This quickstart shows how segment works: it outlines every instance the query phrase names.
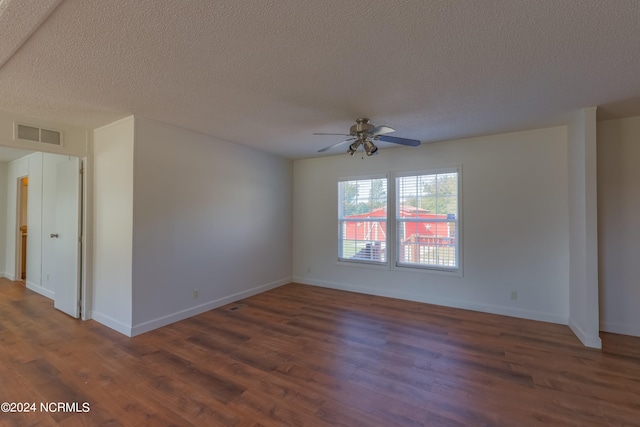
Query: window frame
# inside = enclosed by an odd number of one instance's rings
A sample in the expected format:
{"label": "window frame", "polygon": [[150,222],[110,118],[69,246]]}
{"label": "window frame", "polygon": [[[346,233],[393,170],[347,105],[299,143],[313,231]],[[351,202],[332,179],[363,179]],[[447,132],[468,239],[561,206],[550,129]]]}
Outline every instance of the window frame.
{"label": "window frame", "polygon": [[[344,265],[365,266],[369,267],[389,269],[392,253],[390,253],[390,247],[391,237],[389,231],[392,226],[389,215],[390,207],[390,175],[384,174],[377,174],[345,177],[337,179],[338,195],[338,214],[337,218],[338,254],[337,260],[339,264]],[[384,243],[385,247],[385,260],[381,261],[362,259],[355,259],[342,257],[344,251],[343,247],[342,228],[343,222],[381,222],[381,217],[355,220],[345,219],[343,212],[343,194],[341,187],[343,182],[364,181],[378,180],[379,179],[384,180],[386,185],[386,194],[385,201],[386,215],[383,220],[386,224],[386,230]]]}
{"label": "window frame", "polygon": [[[400,171],[393,174],[393,186],[394,190],[393,199],[393,224],[387,227],[393,226],[394,232],[393,248],[395,256],[393,264],[393,270],[417,272],[426,272],[460,276],[463,276],[463,236],[462,229],[463,217],[462,176],[462,165],[407,171]],[[453,221],[449,219],[445,219],[426,221],[409,221],[400,219],[398,209],[400,202],[399,198],[400,194],[399,188],[400,178],[430,175],[446,174],[449,173],[456,173],[457,177],[457,214],[454,220],[456,227],[455,249],[456,261],[455,267],[406,263],[401,262],[400,257],[401,250],[400,235],[401,224],[405,224],[408,222],[442,222],[447,223]]]}
{"label": "window frame", "polygon": [[[402,171],[394,171],[386,173],[341,177],[337,179],[337,186],[338,192],[337,196],[338,212],[337,235],[338,241],[336,247],[338,251],[337,264],[346,266],[372,268],[406,272],[438,274],[463,277],[463,176],[462,165],[454,165],[426,169]],[[399,263],[400,249],[398,239],[399,223],[407,221],[398,221],[398,178],[410,176],[432,175],[446,173],[457,173],[457,202],[456,235],[456,267],[451,268],[440,266]],[[341,258],[342,244],[341,223],[344,219],[342,215],[342,194],[340,186],[342,182],[365,180],[386,179],[387,194],[386,201],[387,214],[386,219],[386,258],[384,262],[345,258]]]}

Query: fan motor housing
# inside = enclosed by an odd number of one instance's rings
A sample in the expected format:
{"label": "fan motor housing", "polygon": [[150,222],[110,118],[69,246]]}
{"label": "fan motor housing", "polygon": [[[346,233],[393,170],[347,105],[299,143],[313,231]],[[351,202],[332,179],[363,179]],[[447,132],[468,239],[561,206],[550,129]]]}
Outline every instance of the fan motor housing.
{"label": "fan motor housing", "polygon": [[365,118],[361,118],[356,120],[356,124],[351,126],[350,131],[350,135],[355,135],[359,133],[366,133],[370,130],[374,128],[374,126],[370,123],[370,119]]}

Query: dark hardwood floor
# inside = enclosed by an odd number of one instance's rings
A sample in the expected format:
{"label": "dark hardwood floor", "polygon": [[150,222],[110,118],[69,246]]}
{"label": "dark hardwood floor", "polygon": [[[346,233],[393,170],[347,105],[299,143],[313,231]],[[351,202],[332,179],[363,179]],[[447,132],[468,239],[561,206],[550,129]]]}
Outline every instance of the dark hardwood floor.
{"label": "dark hardwood floor", "polygon": [[[640,338],[602,333],[604,350],[585,349],[566,326],[524,320],[294,284],[287,285],[244,300],[232,311],[232,304],[134,338],[127,338],[93,321],[79,322],[53,309],[51,301],[24,288],[22,284],[0,278],[0,402],[78,403],[67,411],[19,413],[0,413],[1,426],[157,426],[419,426],[640,425]],[[90,411],[83,414],[83,403],[87,401]]]}

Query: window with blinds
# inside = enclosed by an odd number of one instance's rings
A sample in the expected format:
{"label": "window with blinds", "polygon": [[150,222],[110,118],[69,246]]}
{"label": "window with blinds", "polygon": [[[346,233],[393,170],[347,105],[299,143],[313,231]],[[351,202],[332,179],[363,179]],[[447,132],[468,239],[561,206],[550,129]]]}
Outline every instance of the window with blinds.
{"label": "window with blinds", "polygon": [[376,177],[374,178],[345,180],[338,183],[339,205],[338,212],[339,238],[338,257],[340,261],[359,262],[377,264],[387,264],[387,177]]}
{"label": "window with blinds", "polygon": [[459,171],[455,169],[430,173],[422,173],[396,177],[396,236],[397,266],[412,267],[458,271],[459,265]]}

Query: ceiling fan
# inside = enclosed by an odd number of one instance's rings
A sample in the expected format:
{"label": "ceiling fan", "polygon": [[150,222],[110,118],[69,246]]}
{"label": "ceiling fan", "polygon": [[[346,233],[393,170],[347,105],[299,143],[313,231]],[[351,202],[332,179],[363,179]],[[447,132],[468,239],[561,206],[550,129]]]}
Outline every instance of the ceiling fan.
{"label": "ceiling fan", "polygon": [[351,126],[349,134],[325,133],[315,133],[312,135],[332,135],[349,136],[350,138],[317,151],[324,152],[337,146],[351,142],[347,151],[350,155],[354,155],[358,148],[362,145],[367,157],[377,153],[378,148],[373,141],[377,140],[415,147],[420,145],[421,141],[385,135],[396,130],[387,126],[375,126],[371,124],[369,119],[365,118],[356,119],[356,124]]}

